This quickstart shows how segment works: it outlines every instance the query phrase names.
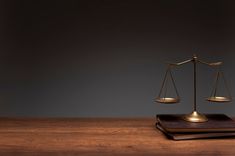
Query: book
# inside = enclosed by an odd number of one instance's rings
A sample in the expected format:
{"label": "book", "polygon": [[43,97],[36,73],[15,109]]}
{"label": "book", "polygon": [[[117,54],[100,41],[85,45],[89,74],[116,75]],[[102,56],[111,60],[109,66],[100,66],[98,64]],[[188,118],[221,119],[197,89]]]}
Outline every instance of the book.
{"label": "book", "polygon": [[156,124],[156,128],[163,132],[167,137],[172,139],[175,140],[182,140],[195,139],[212,138],[231,137],[235,137],[235,121],[223,114],[209,114],[205,116],[207,116],[208,120],[207,122],[199,123],[193,123],[185,121],[182,119],[182,115],[158,115],[156,116],[157,120]]}
{"label": "book", "polygon": [[158,124],[156,124],[156,127],[161,131],[169,138],[175,140],[185,140],[198,139],[215,138],[222,138],[231,137],[235,137],[235,132],[215,132],[205,133],[207,132],[199,133],[174,133],[168,132]]}
{"label": "book", "polygon": [[208,120],[207,122],[195,123],[189,122],[182,119],[182,116],[184,115],[167,115],[163,114],[165,115],[156,115],[157,121],[159,125],[164,128],[167,132],[171,132],[173,133],[178,132],[176,133],[195,132],[235,132],[235,121],[223,114],[208,114],[205,116],[209,119]]}

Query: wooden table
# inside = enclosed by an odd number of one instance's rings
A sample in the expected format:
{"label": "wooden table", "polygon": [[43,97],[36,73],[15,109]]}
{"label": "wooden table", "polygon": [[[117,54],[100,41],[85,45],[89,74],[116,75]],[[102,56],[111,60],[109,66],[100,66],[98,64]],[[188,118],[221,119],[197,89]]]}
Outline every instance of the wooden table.
{"label": "wooden table", "polygon": [[23,155],[58,155],[63,156],[80,155],[136,155],[183,155],[187,156],[192,155],[228,155],[235,156],[235,139],[209,139],[201,140],[179,141],[168,140],[161,132],[155,129],[155,118],[131,118],[127,119],[113,118],[76,118],[44,119],[14,118],[0,118],[0,156],[5,156],[12,155],[16,156]]}

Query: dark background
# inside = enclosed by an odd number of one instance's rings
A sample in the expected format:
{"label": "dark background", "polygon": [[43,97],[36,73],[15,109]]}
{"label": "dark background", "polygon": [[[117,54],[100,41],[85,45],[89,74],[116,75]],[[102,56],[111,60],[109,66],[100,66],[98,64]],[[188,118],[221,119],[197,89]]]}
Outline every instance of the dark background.
{"label": "dark background", "polygon": [[[224,61],[223,69],[233,95],[235,95],[234,85],[235,49],[235,14],[233,2],[224,0],[184,0],[147,0],[137,1],[123,0],[45,1],[0,1],[0,110],[0,116],[28,116],[77,117],[120,117],[153,116],[157,113],[189,113],[192,108],[193,89],[192,68],[191,63],[173,71],[178,89],[182,100],[180,104],[172,105],[155,104],[154,99],[159,91],[166,67],[165,61],[181,61],[192,57],[193,53],[197,53],[200,58],[206,61]],[[199,64],[198,69],[198,110],[205,113],[224,113],[235,116],[235,108],[234,103],[210,103],[205,101],[206,97],[210,95],[213,77],[215,70]]]}

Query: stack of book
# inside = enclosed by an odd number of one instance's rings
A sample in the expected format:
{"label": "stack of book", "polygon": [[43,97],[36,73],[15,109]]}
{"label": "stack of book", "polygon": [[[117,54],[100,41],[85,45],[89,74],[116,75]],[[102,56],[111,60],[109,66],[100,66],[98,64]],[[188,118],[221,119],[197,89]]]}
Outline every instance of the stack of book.
{"label": "stack of book", "polygon": [[209,114],[205,116],[207,116],[208,120],[207,122],[197,123],[193,123],[185,121],[182,119],[182,115],[156,115],[157,122],[156,123],[156,127],[161,131],[169,138],[170,138],[174,140],[181,140],[196,139],[209,138],[230,137],[234,137],[235,139],[235,121],[223,114]]}

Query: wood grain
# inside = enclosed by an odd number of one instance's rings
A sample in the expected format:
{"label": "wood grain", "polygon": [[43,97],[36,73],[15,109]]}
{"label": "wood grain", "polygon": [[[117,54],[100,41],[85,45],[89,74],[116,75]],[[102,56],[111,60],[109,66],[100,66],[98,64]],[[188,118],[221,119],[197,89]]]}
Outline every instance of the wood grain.
{"label": "wood grain", "polygon": [[187,156],[192,155],[235,155],[235,139],[210,139],[200,140],[178,141],[169,140],[159,131],[155,129],[155,118],[132,118],[127,119],[121,118],[63,118],[56,119],[54,118],[46,119],[12,118],[0,118],[0,156],[4,156],[13,155],[17,156],[22,155],[54,155],[58,156],[85,155],[103,155],[101,156],[110,155],[183,155]]}

